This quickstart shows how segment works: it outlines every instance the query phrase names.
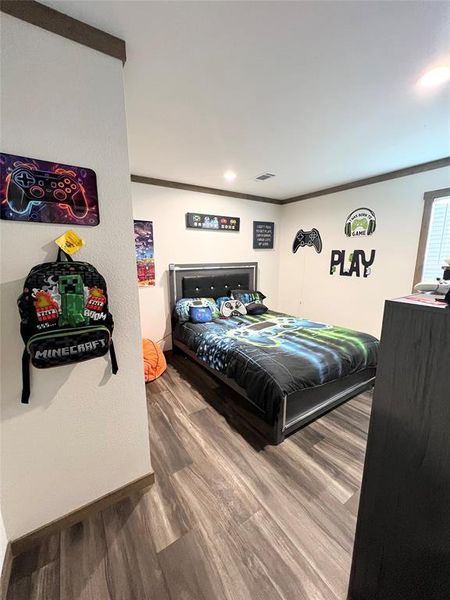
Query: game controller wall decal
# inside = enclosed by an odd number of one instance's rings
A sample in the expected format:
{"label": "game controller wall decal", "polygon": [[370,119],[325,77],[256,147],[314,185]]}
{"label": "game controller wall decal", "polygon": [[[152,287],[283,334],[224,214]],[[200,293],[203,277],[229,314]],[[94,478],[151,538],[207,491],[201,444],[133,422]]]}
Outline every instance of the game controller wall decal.
{"label": "game controller wall decal", "polygon": [[375,232],[376,226],[376,220],[375,213],[371,210],[367,208],[359,208],[355,210],[347,217],[344,230],[347,237],[371,236]]}
{"label": "game controller wall decal", "polygon": [[0,217],[7,220],[69,224],[93,226],[98,225],[99,218],[96,173],[91,169],[50,162],[2,153],[0,157]]}
{"label": "game controller wall decal", "polygon": [[311,231],[305,231],[302,229],[299,230],[295,236],[292,249],[293,253],[296,253],[299,248],[303,248],[305,246],[314,246],[317,253],[321,253],[322,249],[322,240],[319,231],[314,227]]}
{"label": "game controller wall decal", "polygon": [[339,276],[345,276],[350,277],[354,275],[357,277],[363,276],[365,278],[369,276],[372,272],[371,268],[375,260],[376,251],[373,248],[370,252],[370,256],[367,260],[365,250],[355,250],[351,252],[346,262],[346,250],[331,250],[330,271],[328,272],[332,275],[338,272]]}

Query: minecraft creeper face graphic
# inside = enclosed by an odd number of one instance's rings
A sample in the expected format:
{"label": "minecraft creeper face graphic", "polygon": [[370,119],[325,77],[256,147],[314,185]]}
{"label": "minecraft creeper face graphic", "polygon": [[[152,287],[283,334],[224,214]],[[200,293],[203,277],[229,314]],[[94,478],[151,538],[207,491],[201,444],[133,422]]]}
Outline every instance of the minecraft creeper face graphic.
{"label": "minecraft creeper face graphic", "polygon": [[65,275],[59,277],[58,285],[61,298],[61,312],[58,324],[60,326],[67,326],[74,327],[83,326],[89,323],[89,317],[85,316],[84,295],[83,281],[80,275]]}

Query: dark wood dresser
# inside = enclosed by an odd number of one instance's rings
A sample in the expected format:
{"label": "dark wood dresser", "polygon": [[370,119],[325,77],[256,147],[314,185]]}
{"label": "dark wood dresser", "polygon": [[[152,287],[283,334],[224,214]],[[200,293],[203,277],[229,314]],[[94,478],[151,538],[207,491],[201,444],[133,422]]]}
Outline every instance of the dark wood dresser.
{"label": "dark wood dresser", "polygon": [[349,600],[450,600],[450,308],[414,303],[410,300],[386,301],[382,331],[381,346],[368,439],[348,596]]}

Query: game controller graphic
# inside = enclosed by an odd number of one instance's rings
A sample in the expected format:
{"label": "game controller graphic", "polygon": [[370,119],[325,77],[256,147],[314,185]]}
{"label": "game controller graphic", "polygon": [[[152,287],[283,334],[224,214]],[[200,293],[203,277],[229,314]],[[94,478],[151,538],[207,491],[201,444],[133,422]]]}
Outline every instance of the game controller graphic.
{"label": "game controller graphic", "polygon": [[11,174],[7,190],[7,200],[12,210],[19,213],[26,212],[31,202],[43,202],[63,204],[67,206],[75,218],[80,219],[86,216],[88,209],[87,202],[82,187],[74,178],[67,174],[60,174],[38,170],[34,170],[24,167],[18,167]]}
{"label": "game controller graphic", "polygon": [[238,300],[231,299],[223,303],[221,312],[223,316],[227,318],[236,313],[243,315],[247,314],[245,307],[242,302]]}
{"label": "game controller graphic", "polygon": [[226,334],[226,336],[236,340],[260,347],[280,347],[284,340],[283,338],[286,333],[292,333],[302,329],[328,329],[332,327],[326,324],[318,323],[292,317],[277,317],[276,320],[266,321],[260,322],[230,330]]}
{"label": "game controller graphic", "polygon": [[358,219],[358,218],[354,220],[351,226],[351,230],[352,232],[359,228],[366,230],[369,228],[369,223],[367,219],[368,218],[363,217]]}
{"label": "game controller graphic", "polygon": [[320,253],[322,250],[322,242],[319,231],[315,227],[310,231],[305,231],[301,229],[297,233],[293,243],[293,253],[296,253],[299,247],[310,246],[314,246],[317,253]]}

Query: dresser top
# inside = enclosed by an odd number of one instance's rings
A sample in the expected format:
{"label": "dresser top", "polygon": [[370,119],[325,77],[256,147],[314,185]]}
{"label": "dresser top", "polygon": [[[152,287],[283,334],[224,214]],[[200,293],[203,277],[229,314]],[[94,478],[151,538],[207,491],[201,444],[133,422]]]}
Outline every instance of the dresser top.
{"label": "dresser top", "polygon": [[444,299],[444,295],[418,294],[412,294],[410,295],[394,299],[388,300],[388,302],[399,303],[411,306],[421,309],[429,311],[430,310],[445,310],[450,313],[450,307],[444,302],[438,302]]}

